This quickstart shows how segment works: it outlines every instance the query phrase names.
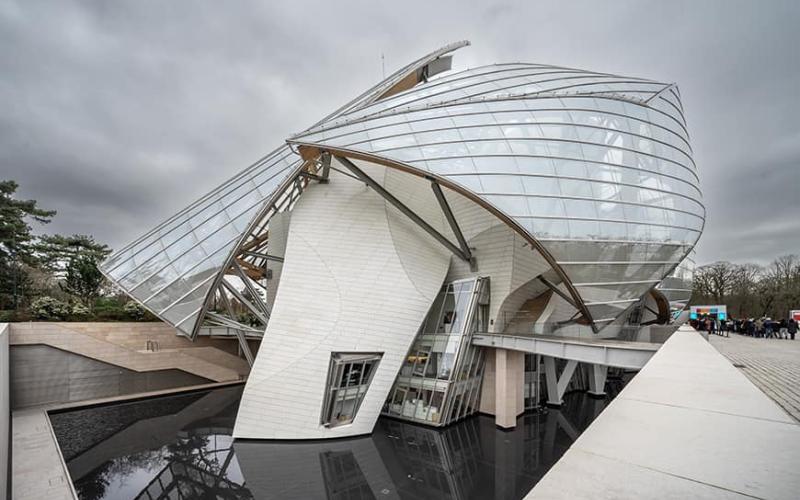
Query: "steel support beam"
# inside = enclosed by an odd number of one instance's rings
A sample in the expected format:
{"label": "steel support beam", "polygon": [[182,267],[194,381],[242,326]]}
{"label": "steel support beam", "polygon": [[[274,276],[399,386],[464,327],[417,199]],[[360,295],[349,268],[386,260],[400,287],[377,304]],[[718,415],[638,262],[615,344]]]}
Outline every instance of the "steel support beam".
{"label": "steel support beam", "polygon": [[233,266],[236,273],[243,282],[248,291],[253,298],[253,301],[258,308],[268,320],[270,316],[270,312],[266,304],[261,301],[258,293],[244,272],[236,261],[234,261]]}
{"label": "steel support beam", "polygon": [[456,237],[462,252],[473,265],[474,263],[472,254],[455,217],[445,196],[439,184],[435,182],[431,182],[431,187],[443,213],[444,213],[452,231]]}
{"label": "steel support beam", "polygon": [[340,156],[336,156],[337,160],[349,170],[360,180],[366,184],[382,197],[414,222],[458,257],[465,261],[469,262],[471,255],[464,253],[461,248],[456,246],[412,210],[404,204],[377,182],[369,176],[347,158]]}
{"label": "steel support beam", "polygon": [[222,301],[225,308],[228,314],[231,319],[235,318],[235,314],[233,310],[232,305],[228,298],[224,288],[220,287],[219,289],[220,299]]}
{"label": "steel support beam", "polygon": [[323,180],[319,182],[327,183],[329,179],[330,164],[331,160],[331,155],[327,152],[323,152],[320,156],[322,166],[321,171],[319,174]]}
{"label": "steel support beam", "polygon": [[667,85],[660,90],[644,101],[645,104],[648,104],[672,88],[676,86],[676,83],[672,83]]}
{"label": "steel support beam", "polygon": [[328,179],[324,178],[320,175],[314,174],[307,172],[301,172],[300,171],[299,176],[307,178],[313,180],[315,180],[323,184],[328,182]]}
{"label": "steel support beam", "polygon": [[205,314],[207,314],[209,321],[218,323],[220,326],[229,328],[234,329],[241,329],[242,331],[251,332],[256,335],[260,335],[264,332],[230,319],[213,311],[209,311]]}
{"label": "steel support beam", "polygon": [[[252,367],[254,362],[254,357],[250,349],[243,331],[239,328],[233,328],[239,344],[239,349],[243,354],[250,367]],[[220,287],[219,292],[228,313],[232,319],[234,316],[234,312],[231,304],[223,287]]]}
{"label": "steel support beam", "polygon": [[542,276],[539,276],[539,281],[541,282],[555,293],[565,300],[577,310],[580,312],[581,310],[575,303],[571,297],[561,290],[554,284]]}
{"label": "steel support beam", "polygon": [[263,253],[259,252],[251,251],[247,250],[242,252],[243,255],[248,256],[259,258],[263,259],[277,262],[282,263],[284,262],[284,258]]}
{"label": "steel support beam", "polygon": [[550,405],[560,406],[563,402],[563,396],[578,364],[577,360],[568,360],[560,376],[557,376],[555,362],[555,358],[548,356],[544,356],[545,370],[545,375],[548,393],[548,399],[547,404]]}
{"label": "steel support beam", "polygon": [[256,306],[249,301],[243,296],[241,292],[227,282],[228,281],[223,280],[222,285],[233,295],[246,307],[254,314],[259,321],[265,325],[268,323],[268,318],[264,317],[261,310]]}

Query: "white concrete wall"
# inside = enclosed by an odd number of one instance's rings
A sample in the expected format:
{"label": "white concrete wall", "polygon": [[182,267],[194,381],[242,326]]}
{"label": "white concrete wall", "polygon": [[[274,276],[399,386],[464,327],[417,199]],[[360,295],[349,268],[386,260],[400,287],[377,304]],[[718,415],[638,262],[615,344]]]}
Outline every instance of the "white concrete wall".
{"label": "white concrete wall", "polygon": [[[450,257],[448,251],[362,183],[333,171],[328,185],[312,183],[294,208],[291,218],[281,279],[271,318],[243,395],[234,431],[236,438],[287,439],[329,438],[370,433],[407,352],[434,298],[444,280]],[[331,351],[384,352],[383,356],[366,397],[353,423],[328,429],[319,424]],[[383,172],[376,169],[368,172],[378,180],[383,181]]]}
{"label": "white concrete wall", "polygon": [[10,440],[9,429],[10,416],[9,375],[9,329],[7,324],[0,323],[0,499],[5,499],[7,494],[9,482],[8,472],[9,462],[9,444]]}

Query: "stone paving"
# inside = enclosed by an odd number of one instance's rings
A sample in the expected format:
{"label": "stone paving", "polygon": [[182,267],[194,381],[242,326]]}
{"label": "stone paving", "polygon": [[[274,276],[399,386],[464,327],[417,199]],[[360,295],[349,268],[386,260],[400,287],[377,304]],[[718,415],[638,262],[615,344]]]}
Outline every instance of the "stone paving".
{"label": "stone paving", "polygon": [[[800,485],[800,425],[763,391],[753,383],[723,355],[690,327],[681,327],[579,437],[527,496],[525,500],[611,500],[652,498],[665,499],[776,499],[797,500]],[[716,338],[713,343],[732,349],[741,343],[741,350],[762,353],[761,344],[748,347],[744,341]]]}
{"label": "stone paving", "polygon": [[12,418],[12,499],[17,500],[38,500],[42,499],[65,500],[73,500],[74,496],[67,472],[62,462],[45,410],[41,408],[14,411]]}
{"label": "stone paving", "polygon": [[739,369],[758,387],[769,396],[797,421],[800,422],[800,337],[796,340],[768,339],[754,338],[730,333],[730,337],[710,336],[709,342]]}

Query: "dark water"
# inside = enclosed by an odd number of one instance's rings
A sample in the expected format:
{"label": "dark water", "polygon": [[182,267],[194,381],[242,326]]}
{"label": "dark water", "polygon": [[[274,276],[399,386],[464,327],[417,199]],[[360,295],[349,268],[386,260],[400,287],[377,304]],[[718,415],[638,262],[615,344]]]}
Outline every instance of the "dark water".
{"label": "dark water", "polygon": [[514,431],[497,431],[492,418],[477,415],[439,431],[382,417],[371,436],[344,440],[301,442],[232,441],[231,435],[242,387],[234,387],[53,414],[51,420],[80,499],[327,499],[520,499],[528,492],[608,403],[579,393],[567,394],[562,409],[522,415]]}

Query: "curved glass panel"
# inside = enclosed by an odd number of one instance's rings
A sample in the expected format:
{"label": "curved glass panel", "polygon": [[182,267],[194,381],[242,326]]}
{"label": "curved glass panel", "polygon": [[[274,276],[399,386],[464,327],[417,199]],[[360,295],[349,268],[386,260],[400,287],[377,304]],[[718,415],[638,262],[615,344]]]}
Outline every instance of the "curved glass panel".
{"label": "curved glass panel", "polygon": [[577,287],[584,300],[599,317],[615,317],[672,270],[698,239],[704,225],[705,211],[678,94],[674,88],[662,83],[544,66],[509,65],[502,68],[480,68],[456,74],[346,115],[336,122],[324,123],[297,140],[360,150],[421,167],[463,185],[512,218],[543,243]]}
{"label": "curved glass panel", "polygon": [[[383,156],[444,177],[470,190],[521,225],[553,255],[598,319],[623,313],[640,289],[643,293],[661,279],[666,290],[675,288],[675,298],[686,296],[677,276],[664,279],[692,248],[704,226],[705,212],[678,89],[665,83],[554,66],[521,63],[486,66],[439,76],[405,90],[387,91],[401,79],[464,43],[446,47],[414,62],[293,139],[299,142],[335,146]],[[190,331],[209,289],[236,243],[278,185],[302,161],[285,145],[109,258],[102,267],[106,275],[164,319]]]}

